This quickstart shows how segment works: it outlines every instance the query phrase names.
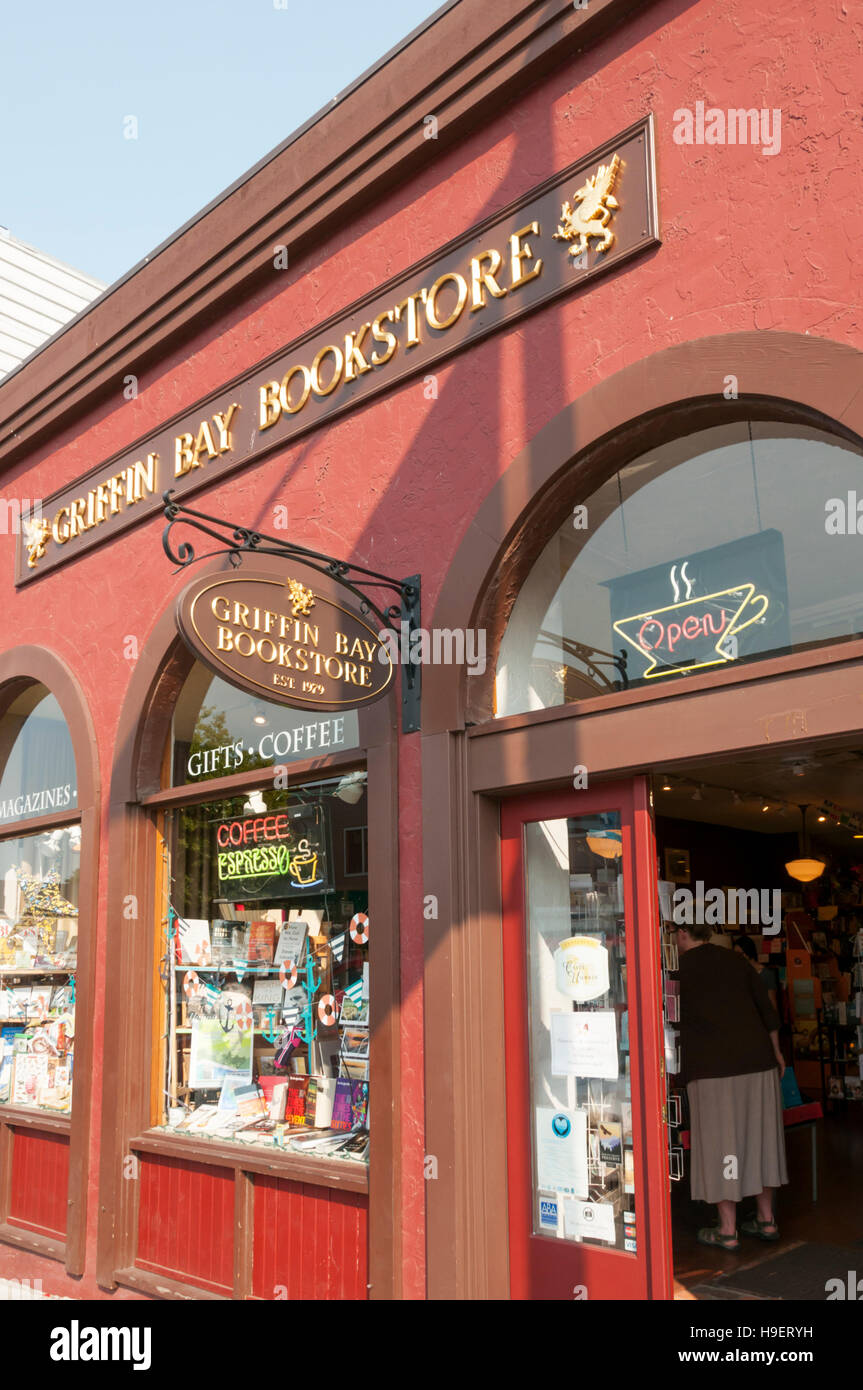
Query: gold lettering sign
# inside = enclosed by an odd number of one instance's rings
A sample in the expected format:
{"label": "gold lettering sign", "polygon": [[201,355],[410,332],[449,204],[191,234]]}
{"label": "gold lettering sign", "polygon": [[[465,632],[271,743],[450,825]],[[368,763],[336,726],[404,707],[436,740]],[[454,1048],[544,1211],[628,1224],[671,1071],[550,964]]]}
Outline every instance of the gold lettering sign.
{"label": "gold lettering sign", "polygon": [[648,118],[417,266],[307,335],[121,455],[97,466],[85,478],[43,502],[41,515],[26,519],[18,544],[16,583],[24,583],[161,509],[162,493],[172,488],[177,500],[237,468],[244,467],[338,413],[437,362],[658,242],[658,222],[654,190],[652,121]]}
{"label": "gold lettering sign", "polygon": [[179,597],[176,617],[181,635],[198,658],[229,683],[268,700],[302,709],[334,711],[370,703],[385,694],[393,679],[393,666],[387,647],[380,644],[376,631],[358,614],[318,592],[305,580],[290,575],[283,581],[268,575],[239,573],[198,578]]}

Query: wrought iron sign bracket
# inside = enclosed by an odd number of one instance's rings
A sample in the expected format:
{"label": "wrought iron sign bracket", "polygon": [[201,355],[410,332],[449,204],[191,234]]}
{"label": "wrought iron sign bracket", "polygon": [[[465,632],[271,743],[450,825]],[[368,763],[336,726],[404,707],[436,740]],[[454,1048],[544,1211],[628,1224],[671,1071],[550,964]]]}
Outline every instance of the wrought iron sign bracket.
{"label": "wrought iron sign bracket", "polygon": [[[225,553],[235,568],[241,565],[243,555],[268,555],[295,561],[334,580],[357,599],[362,616],[372,615],[394,636],[390,646],[396,653],[395,661],[402,666],[402,732],[419,732],[421,720],[421,665],[414,655],[423,645],[412,640],[420,627],[421,605],[421,583],[419,574],[399,580],[253,529],[234,524],[182,505],[170,490],[163,493],[164,511],[167,522],[162,538],[163,549],[169,560],[179,569],[187,568],[198,560]],[[198,556],[190,540],[182,540],[174,547],[171,535],[174,525],[185,525],[213,539],[217,546]],[[391,590],[398,598],[397,602],[376,602],[366,590]]]}

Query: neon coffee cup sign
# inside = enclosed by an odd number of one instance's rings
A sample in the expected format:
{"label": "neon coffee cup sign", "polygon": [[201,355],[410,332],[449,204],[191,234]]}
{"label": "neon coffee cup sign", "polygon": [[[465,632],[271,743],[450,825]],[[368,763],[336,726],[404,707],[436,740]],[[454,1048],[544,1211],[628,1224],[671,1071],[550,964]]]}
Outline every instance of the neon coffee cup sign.
{"label": "neon coffee cup sign", "polygon": [[685,557],[605,581],[610,592],[611,626],[615,637],[626,643],[628,684],[707,669],[770,651],[783,651],[790,643],[783,536],[774,528]]}

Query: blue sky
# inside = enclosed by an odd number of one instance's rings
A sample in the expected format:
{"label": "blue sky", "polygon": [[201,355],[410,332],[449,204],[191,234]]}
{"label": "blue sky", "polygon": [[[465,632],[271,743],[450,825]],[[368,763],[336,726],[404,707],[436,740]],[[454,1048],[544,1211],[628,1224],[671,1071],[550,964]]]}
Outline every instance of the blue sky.
{"label": "blue sky", "polygon": [[[443,0],[328,0],[328,4],[304,0],[105,0],[43,0],[35,6],[8,2],[4,7],[0,40],[0,222],[12,235],[107,283],[114,281],[296,129],[439,7]],[[137,140],[123,137],[129,115],[137,118]]]}

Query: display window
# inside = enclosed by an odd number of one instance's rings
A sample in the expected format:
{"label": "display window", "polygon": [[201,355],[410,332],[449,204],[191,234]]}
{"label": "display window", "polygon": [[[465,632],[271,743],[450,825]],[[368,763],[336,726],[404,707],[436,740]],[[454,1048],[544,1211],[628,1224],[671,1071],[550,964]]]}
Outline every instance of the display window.
{"label": "display window", "polygon": [[[368,821],[366,775],[362,770],[293,785],[284,764],[275,763],[259,786],[164,812],[160,829],[164,848],[160,877],[159,955],[162,1020],[156,1124],[176,1135],[283,1149],[294,1153],[367,1162],[369,1139],[369,908],[365,850]],[[170,766],[177,782],[224,776],[224,768],[210,767],[212,753],[230,747],[232,760],[267,759],[257,750],[262,738],[281,746],[314,728],[315,737],[341,716],[308,716],[253,700],[196,668],[186,685],[174,720]]]}
{"label": "display window", "polygon": [[77,789],[70,735],[55,698],[42,686],[33,685],[15,700],[0,723],[0,743],[7,751],[0,786],[0,1080],[0,1104],[65,1113],[71,1110],[74,1066],[76,969],[78,949],[81,828],[77,820]]}
{"label": "display window", "polygon": [[860,447],[820,430],[756,421],[742,421],[678,438],[623,466],[587,498],[580,497],[542,552],[519,593],[501,644],[495,684],[495,713],[502,716],[553,707],[635,688],[660,687],[695,673],[710,672],[859,635],[863,591],[853,545],[843,539],[846,498],[857,496],[863,463]]}

